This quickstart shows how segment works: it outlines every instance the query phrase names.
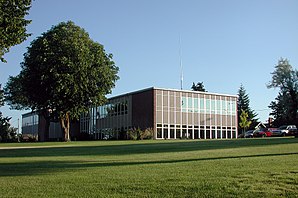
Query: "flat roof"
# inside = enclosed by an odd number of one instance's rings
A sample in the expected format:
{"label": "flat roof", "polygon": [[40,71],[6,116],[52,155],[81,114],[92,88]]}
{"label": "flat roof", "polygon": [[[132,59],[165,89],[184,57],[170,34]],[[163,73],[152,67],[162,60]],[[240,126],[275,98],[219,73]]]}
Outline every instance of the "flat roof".
{"label": "flat roof", "polygon": [[164,88],[152,87],[148,87],[150,88],[146,88],[130,92],[122,94],[115,96],[110,97],[107,99],[113,99],[117,98],[134,94],[144,92],[150,90],[158,90],[169,91],[173,91],[187,93],[192,93],[210,95],[214,95],[230,97],[239,97],[236,95],[227,94],[223,94],[208,92],[195,91],[189,90],[182,90],[176,89]]}

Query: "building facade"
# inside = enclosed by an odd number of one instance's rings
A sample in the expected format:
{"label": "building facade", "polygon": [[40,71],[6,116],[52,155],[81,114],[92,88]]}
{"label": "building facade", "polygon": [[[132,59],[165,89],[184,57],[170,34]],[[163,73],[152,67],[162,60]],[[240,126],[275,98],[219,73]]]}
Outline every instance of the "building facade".
{"label": "building facade", "polygon": [[129,129],[138,128],[144,130],[149,128],[153,130],[155,139],[179,139],[183,138],[194,139],[216,139],[237,138],[237,95],[219,94],[204,92],[155,88],[149,88],[139,91],[133,92],[110,98],[106,105],[90,108],[89,112],[82,115],[80,119],[80,129],[81,133],[85,133],[92,134],[95,139],[111,138],[118,139],[127,139],[126,133]]}
{"label": "building facade", "polygon": [[[54,141],[61,140],[63,136],[62,134],[62,130],[60,124],[57,120],[51,120],[50,123],[49,127],[49,131],[47,134],[46,129],[46,121],[45,117],[41,113],[37,111],[33,111],[33,112],[26,113],[22,115],[22,132],[23,136],[30,135],[37,138],[39,142],[40,141]],[[79,140],[81,138],[79,128],[79,122],[77,121],[72,121],[70,125],[70,135],[72,139],[77,139]]]}

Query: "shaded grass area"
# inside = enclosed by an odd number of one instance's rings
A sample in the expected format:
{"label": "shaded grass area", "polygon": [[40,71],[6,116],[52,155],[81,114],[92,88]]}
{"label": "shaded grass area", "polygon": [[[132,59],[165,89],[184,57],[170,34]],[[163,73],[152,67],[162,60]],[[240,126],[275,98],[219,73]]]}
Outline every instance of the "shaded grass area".
{"label": "shaded grass area", "polygon": [[[298,138],[270,138],[260,139],[192,141],[114,141],[28,144],[10,145],[16,147],[22,147],[26,146],[31,148],[16,148],[0,150],[0,197],[117,197],[281,197],[297,197],[298,193],[297,187],[298,181]],[[44,148],[39,146],[51,146]]]}

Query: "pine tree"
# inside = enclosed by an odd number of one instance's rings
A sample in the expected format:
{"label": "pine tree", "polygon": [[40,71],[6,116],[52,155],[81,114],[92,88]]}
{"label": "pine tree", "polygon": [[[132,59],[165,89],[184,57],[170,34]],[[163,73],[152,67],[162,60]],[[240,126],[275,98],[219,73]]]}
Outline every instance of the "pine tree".
{"label": "pine tree", "polygon": [[203,82],[198,82],[196,85],[193,81],[193,84],[191,88],[194,92],[195,91],[207,92],[204,86]]}
{"label": "pine tree", "polygon": [[272,72],[272,79],[267,86],[269,88],[279,88],[279,94],[275,100],[269,106],[272,110],[271,114],[274,118],[274,125],[279,126],[285,124],[294,124],[298,125],[298,70],[293,68],[287,59],[281,58],[275,68],[274,72]]}
{"label": "pine tree", "polygon": [[[242,112],[243,111],[244,111],[248,114],[248,118],[247,119],[252,122],[250,126],[253,127],[257,125],[258,119],[256,118],[257,114],[250,108],[250,100],[248,94],[247,94],[245,89],[242,83],[238,91],[238,98],[237,105],[238,121],[240,121],[240,116]],[[239,128],[241,128],[240,125]]]}

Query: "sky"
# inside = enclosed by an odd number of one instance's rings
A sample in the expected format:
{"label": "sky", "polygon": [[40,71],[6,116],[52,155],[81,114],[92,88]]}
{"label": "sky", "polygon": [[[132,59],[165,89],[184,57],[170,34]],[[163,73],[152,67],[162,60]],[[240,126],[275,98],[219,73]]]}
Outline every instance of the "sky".
{"label": "sky", "polygon": [[[298,63],[298,27],[297,23],[298,15],[298,0],[292,0],[180,0],[86,0],[82,1],[64,0],[54,0],[48,1],[34,0],[28,16],[26,18],[32,20],[26,31],[33,34],[24,42],[11,48],[5,57],[8,63],[0,63],[0,84],[5,85],[9,76],[17,76],[20,71],[20,64],[23,60],[23,55],[32,41],[58,23],[70,20],[87,31],[92,40],[103,44],[107,53],[112,53],[116,64],[120,68],[119,75],[120,79],[108,97],[150,87],[180,89],[180,60],[182,61],[183,71],[183,89],[190,90],[193,82],[202,82],[208,92],[236,95],[242,83],[250,99],[250,106],[258,115],[259,120],[264,122],[268,119],[270,111],[268,105],[274,100],[278,93],[278,89],[267,89],[266,85],[271,79],[274,67],[281,57],[288,59],[293,68],[297,69]],[[4,116],[12,117],[11,124],[16,127],[21,123],[21,114],[29,111],[22,111],[10,110],[8,105],[0,108]]]}

